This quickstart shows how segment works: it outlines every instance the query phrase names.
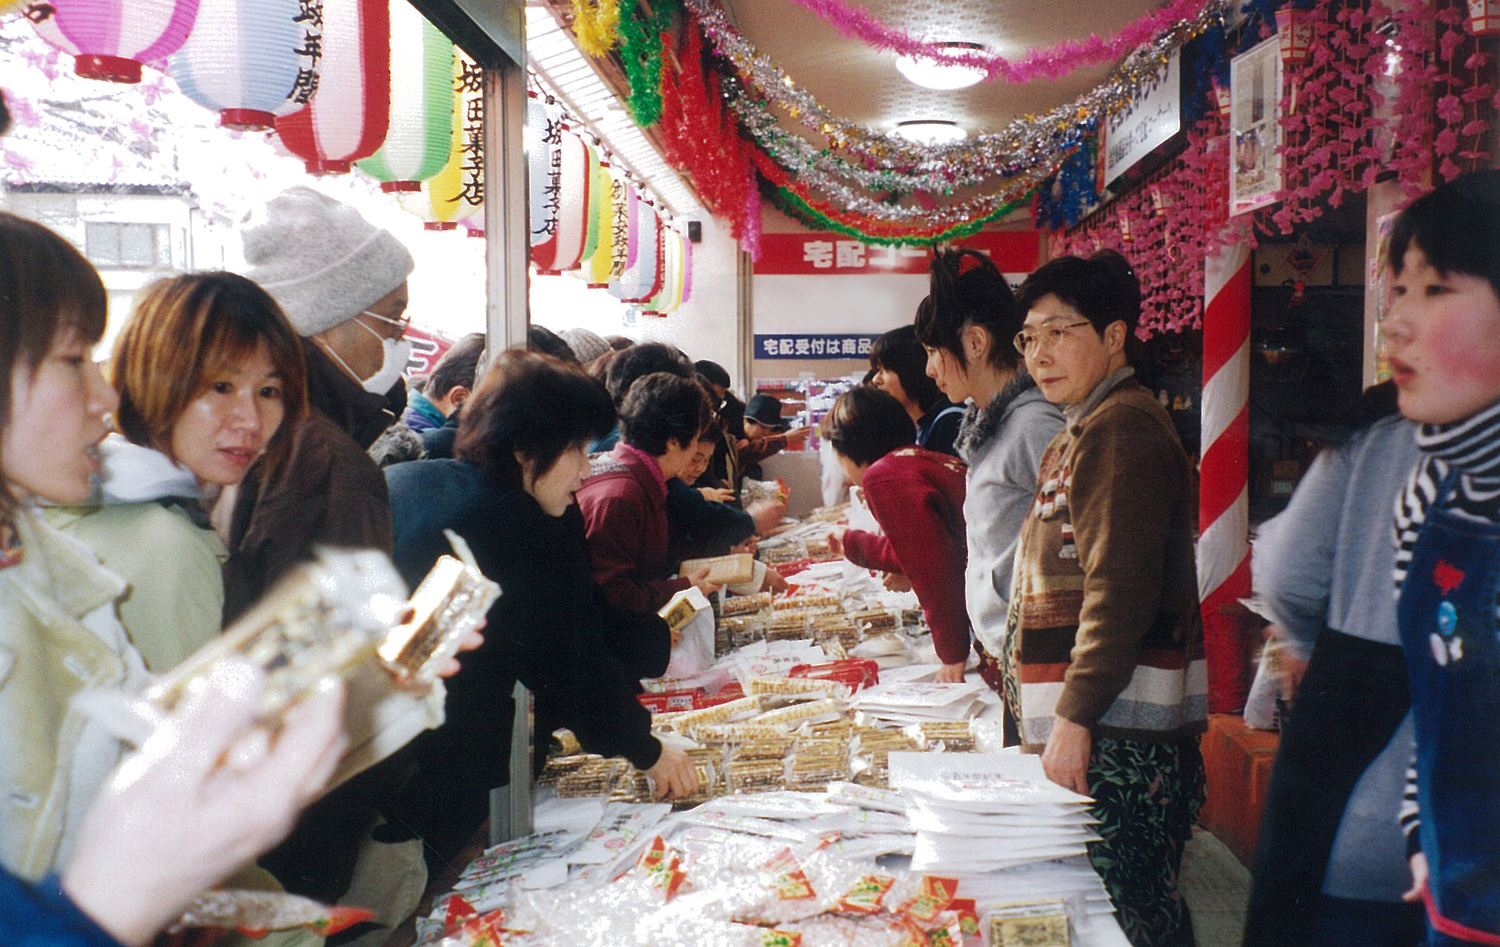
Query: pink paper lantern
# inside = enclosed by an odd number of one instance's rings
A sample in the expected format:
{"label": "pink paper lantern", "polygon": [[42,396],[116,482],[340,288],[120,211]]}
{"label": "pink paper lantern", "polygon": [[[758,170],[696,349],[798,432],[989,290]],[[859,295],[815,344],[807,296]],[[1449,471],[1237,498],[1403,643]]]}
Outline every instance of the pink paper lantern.
{"label": "pink paper lantern", "polygon": [[390,100],[390,49],[388,0],[322,0],[320,52],[317,87],[306,108],[276,121],[277,133],[287,149],[304,160],[309,173],[348,173],[353,162],[373,155],[383,143],[389,126]]}
{"label": "pink paper lantern", "polygon": [[1306,62],[1310,54],[1313,36],[1313,13],[1309,10],[1293,9],[1284,7],[1276,11],[1279,51],[1284,64],[1290,66],[1300,66]]}
{"label": "pink paper lantern", "polygon": [[1500,0],[1468,0],[1469,20],[1470,33],[1476,36],[1500,34]]}
{"label": "pink paper lantern", "polygon": [[199,4],[197,0],[60,0],[36,9],[51,15],[38,17],[35,13],[27,13],[38,26],[37,33],[60,48],[75,55],[75,71],[80,77],[133,84],[141,81],[143,63],[161,61],[177,50],[187,38],[193,26]]}

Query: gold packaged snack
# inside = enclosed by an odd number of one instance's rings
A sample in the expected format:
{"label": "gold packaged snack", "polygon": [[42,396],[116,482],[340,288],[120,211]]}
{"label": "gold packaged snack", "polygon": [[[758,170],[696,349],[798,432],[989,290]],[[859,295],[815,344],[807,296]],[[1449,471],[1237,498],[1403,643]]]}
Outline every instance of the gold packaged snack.
{"label": "gold packaged snack", "polygon": [[951,752],[973,752],[975,748],[975,740],[969,721],[925,721],[918,725],[921,747],[925,749],[941,749]]}
{"label": "gold packaged snack", "polygon": [[848,720],[839,720],[826,723],[809,725],[806,729],[808,736],[817,739],[824,739],[837,740],[847,744],[853,735],[854,729],[853,723]]}
{"label": "gold packaged snack", "polygon": [[463,540],[451,531],[445,531],[459,556],[441,556],[411,596],[412,617],[391,630],[377,649],[382,661],[401,683],[411,686],[427,686],[436,680],[443,665],[456,654],[463,637],[482,625],[488,612],[501,593],[500,587],[482,574]]}
{"label": "gold packaged snack", "polygon": [[611,791],[615,778],[621,767],[628,765],[617,759],[599,759],[584,764],[573,771],[560,777],[557,782],[557,794],[561,797],[578,797],[601,796]]}
{"label": "gold packaged snack", "polygon": [[811,522],[836,522],[846,518],[849,504],[845,503],[816,508],[805,515],[804,520]]}
{"label": "gold packaged snack", "polygon": [[694,738],[703,744],[720,745],[735,745],[758,740],[783,738],[787,736],[787,728],[777,725],[737,724],[707,724],[694,727]]}
{"label": "gold packaged snack", "polygon": [[755,594],[740,596],[731,596],[726,599],[721,608],[721,616],[726,618],[750,615],[772,607],[773,603],[773,597],[770,593],[763,592]]}
{"label": "gold packaged snack", "polygon": [[142,697],[157,709],[169,712],[190,684],[231,654],[247,659],[264,671],[266,678],[258,708],[258,719],[269,723],[307,694],[325,677],[348,677],[355,669],[374,658],[377,647],[391,629],[409,618],[411,611],[405,599],[405,586],[387,557],[378,552],[319,549],[316,560],[299,566],[287,574],[253,607],[220,636],[204,646],[145,690]]}
{"label": "gold packaged snack", "polygon": [[1070,947],[1071,943],[1066,903],[1058,899],[1021,903],[992,907],[987,912],[991,947]]}
{"label": "gold packaged snack", "polygon": [[581,745],[575,734],[570,729],[562,728],[553,732],[552,737],[557,742],[559,749],[556,755],[561,756],[568,756],[580,753]]}
{"label": "gold packaged snack", "polygon": [[830,544],[825,540],[813,540],[806,543],[807,558],[817,560],[826,560],[835,558],[832,552]]}
{"label": "gold packaged snack", "polygon": [[551,757],[546,760],[538,780],[542,784],[554,784],[561,778],[577,771],[586,764],[602,761],[604,758],[595,754],[575,753],[575,754]]}
{"label": "gold packaged snack", "polygon": [[899,619],[895,613],[883,608],[861,610],[852,616],[852,621],[867,635],[875,634],[896,630],[900,625]]}
{"label": "gold packaged snack", "polygon": [[796,743],[795,739],[789,736],[751,741],[741,744],[731,753],[732,761],[755,760],[783,760]]}
{"label": "gold packaged snack", "polygon": [[725,769],[727,790],[732,793],[744,793],[765,791],[785,788],[786,781],[785,764],[780,760],[754,760],[727,763]]}
{"label": "gold packaged snack", "polygon": [[761,549],[758,554],[761,559],[771,566],[794,563],[806,558],[805,551],[800,543],[789,542],[769,549]]}

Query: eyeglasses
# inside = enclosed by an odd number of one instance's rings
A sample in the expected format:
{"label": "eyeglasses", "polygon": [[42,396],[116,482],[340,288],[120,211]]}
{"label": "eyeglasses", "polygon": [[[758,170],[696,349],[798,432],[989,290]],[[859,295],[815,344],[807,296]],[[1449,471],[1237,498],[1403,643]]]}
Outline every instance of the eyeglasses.
{"label": "eyeglasses", "polygon": [[1055,345],[1062,340],[1070,329],[1092,324],[1085,320],[1062,326],[1051,325],[1042,327],[1036,330],[1024,330],[1016,334],[1013,338],[1013,346],[1024,356],[1028,355],[1033,348],[1044,342],[1050,346]]}
{"label": "eyeglasses", "polygon": [[380,321],[396,327],[397,331],[395,335],[391,337],[395,342],[403,339],[410,325],[410,317],[395,319],[365,309],[359,314],[372,317]]}

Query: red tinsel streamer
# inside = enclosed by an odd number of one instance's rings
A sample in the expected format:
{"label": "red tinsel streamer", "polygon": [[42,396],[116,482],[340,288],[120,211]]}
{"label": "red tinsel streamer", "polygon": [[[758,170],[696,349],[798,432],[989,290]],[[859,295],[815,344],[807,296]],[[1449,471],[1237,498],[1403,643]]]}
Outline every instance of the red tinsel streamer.
{"label": "red tinsel streamer", "polygon": [[[1284,185],[1276,205],[1231,220],[1227,215],[1228,154],[1226,122],[1214,113],[1189,132],[1187,148],[1136,187],[1055,240],[1055,252],[1085,255],[1105,246],[1115,248],[1133,262],[1142,281],[1143,305],[1139,337],[1200,327],[1204,260],[1231,242],[1255,245],[1255,233],[1290,233],[1339,205],[1348,193],[1368,190],[1381,170],[1393,170],[1409,199],[1425,191],[1430,171],[1436,180],[1450,180],[1463,172],[1489,166],[1489,132],[1500,98],[1487,78],[1491,59],[1465,30],[1463,0],[1422,0],[1390,6],[1383,0],[1347,4],[1320,0],[1313,12],[1315,34],[1308,63],[1287,70],[1282,112]],[[1390,41],[1374,29],[1388,20],[1397,27]],[[1381,87],[1394,88],[1394,101],[1387,111]],[[1400,69],[1393,78],[1386,75],[1392,56]]]}
{"label": "red tinsel streamer", "polygon": [[701,196],[719,216],[728,221],[733,238],[739,240],[745,233],[748,178],[747,142],[741,137],[735,117],[724,107],[716,73],[705,74],[701,30],[695,18],[688,18],[682,47],[677,56],[678,71],[663,69],[663,113],[660,125],[668,162],[692,175]]}

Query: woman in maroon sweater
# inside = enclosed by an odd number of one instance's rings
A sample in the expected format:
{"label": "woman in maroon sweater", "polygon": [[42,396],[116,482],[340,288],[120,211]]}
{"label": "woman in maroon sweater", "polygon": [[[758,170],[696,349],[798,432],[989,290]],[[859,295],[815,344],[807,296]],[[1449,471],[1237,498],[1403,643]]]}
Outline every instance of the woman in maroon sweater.
{"label": "woman in maroon sweater", "polygon": [[942,667],[935,680],[947,683],[962,682],[970,648],[970,630],[965,602],[966,534],[962,512],[965,494],[965,465],[954,457],[914,446],[914,428],[905,410],[893,396],[873,387],[858,387],[841,396],[823,421],[822,436],[830,442],[848,479],[862,489],[869,508],[884,531],[884,535],[855,530],[836,530],[830,537],[831,548],[859,566],[904,574],[922,605]]}

